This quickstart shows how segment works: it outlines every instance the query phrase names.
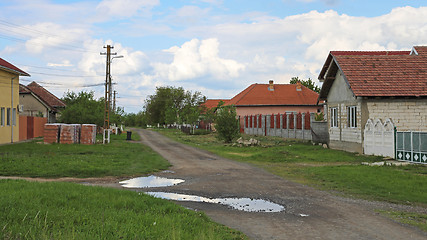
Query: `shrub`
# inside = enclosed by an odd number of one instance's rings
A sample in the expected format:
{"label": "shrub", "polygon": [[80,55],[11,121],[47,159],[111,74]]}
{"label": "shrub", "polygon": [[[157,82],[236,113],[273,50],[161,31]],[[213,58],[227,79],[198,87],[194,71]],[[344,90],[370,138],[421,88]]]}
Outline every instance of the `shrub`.
{"label": "shrub", "polygon": [[231,143],[232,141],[240,136],[239,129],[240,129],[240,125],[238,120],[236,116],[236,110],[234,106],[222,106],[224,107],[220,107],[217,111],[216,123],[215,127],[218,133],[218,139],[222,140],[227,143]]}

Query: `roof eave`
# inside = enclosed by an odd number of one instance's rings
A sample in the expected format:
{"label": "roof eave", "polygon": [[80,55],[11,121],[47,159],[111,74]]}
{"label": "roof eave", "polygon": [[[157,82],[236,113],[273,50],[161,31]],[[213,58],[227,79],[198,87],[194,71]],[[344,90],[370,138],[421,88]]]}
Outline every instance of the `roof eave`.
{"label": "roof eave", "polygon": [[31,75],[23,71],[18,71],[14,69],[9,68],[4,66],[0,66],[0,68],[6,71],[16,74],[20,76],[28,76],[28,77]]}

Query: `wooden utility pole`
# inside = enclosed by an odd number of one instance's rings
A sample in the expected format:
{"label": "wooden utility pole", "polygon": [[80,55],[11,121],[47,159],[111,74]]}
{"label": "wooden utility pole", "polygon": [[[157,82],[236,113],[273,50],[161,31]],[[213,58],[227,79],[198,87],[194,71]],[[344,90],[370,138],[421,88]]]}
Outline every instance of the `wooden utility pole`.
{"label": "wooden utility pole", "polygon": [[106,55],[106,72],[105,93],[105,102],[104,123],[104,129],[109,129],[110,125],[110,120],[111,100],[111,78],[110,69],[111,59],[111,55],[115,55],[118,53],[111,53],[111,49],[115,48],[114,47],[109,45],[103,47],[108,49],[106,53],[101,53],[101,55]]}

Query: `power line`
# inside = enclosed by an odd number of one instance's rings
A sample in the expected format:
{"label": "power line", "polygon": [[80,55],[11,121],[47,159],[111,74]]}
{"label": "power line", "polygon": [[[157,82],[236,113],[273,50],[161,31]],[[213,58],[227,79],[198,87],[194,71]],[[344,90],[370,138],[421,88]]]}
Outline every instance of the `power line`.
{"label": "power line", "polygon": [[[0,25],[6,26],[0,28],[8,32],[6,33],[12,32],[19,36],[23,36],[25,38],[8,35],[0,34],[0,38],[1,38],[17,42],[25,42],[29,40],[28,38],[33,38],[33,35],[27,34],[20,32],[16,32],[15,28],[16,29],[21,29],[27,32],[32,32],[32,33],[45,36],[50,37],[67,42],[73,42],[81,46],[81,42],[71,41],[68,39],[61,36],[41,31],[31,28],[26,27],[16,24],[0,19]],[[32,43],[41,46],[57,48],[65,50],[81,52],[89,52],[98,53],[98,51],[83,48],[79,46],[68,44],[61,43],[61,46],[50,44],[46,45],[41,43]]]}

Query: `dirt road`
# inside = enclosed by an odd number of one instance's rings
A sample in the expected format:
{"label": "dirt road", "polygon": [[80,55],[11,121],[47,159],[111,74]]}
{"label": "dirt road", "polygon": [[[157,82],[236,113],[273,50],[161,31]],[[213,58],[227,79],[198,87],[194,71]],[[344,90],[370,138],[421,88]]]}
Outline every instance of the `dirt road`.
{"label": "dirt road", "polygon": [[176,202],[189,208],[203,211],[215,221],[239,230],[253,239],[393,239],[427,239],[427,234],[409,226],[405,226],[390,220],[375,213],[372,209],[390,207],[386,204],[375,203],[359,200],[353,200],[339,197],[283,179],[252,166],[219,157],[210,153],[175,142],[155,132],[147,130],[135,130],[141,135],[141,141],[163,156],[173,165],[169,170],[155,175],[164,177],[185,179],[184,183],[170,187],[148,189],[148,191],[160,191],[194,195],[212,198],[223,197],[245,197],[268,200],[285,206],[285,210],[278,213],[257,213],[234,210],[220,204],[189,202]]}

